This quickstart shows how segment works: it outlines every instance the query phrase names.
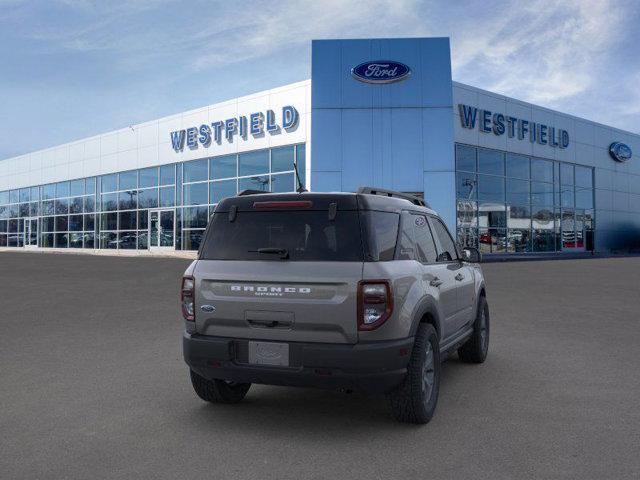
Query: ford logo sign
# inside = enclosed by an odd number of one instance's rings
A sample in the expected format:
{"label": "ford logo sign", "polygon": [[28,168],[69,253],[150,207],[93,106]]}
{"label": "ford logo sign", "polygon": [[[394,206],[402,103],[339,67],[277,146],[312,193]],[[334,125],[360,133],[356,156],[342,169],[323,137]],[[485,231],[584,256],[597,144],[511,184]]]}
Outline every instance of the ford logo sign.
{"label": "ford logo sign", "polygon": [[405,64],[397,62],[385,60],[379,60],[377,61],[371,61],[362,63],[352,68],[351,72],[353,77],[358,80],[363,82],[377,84],[385,84],[400,81],[407,78],[411,74],[411,69]]}
{"label": "ford logo sign", "polygon": [[631,159],[632,155],[632,151],[629,146],[621,142],[615,142],[610,145],[609,150],[611,157],[615,160],[619,162],[625,162]]}

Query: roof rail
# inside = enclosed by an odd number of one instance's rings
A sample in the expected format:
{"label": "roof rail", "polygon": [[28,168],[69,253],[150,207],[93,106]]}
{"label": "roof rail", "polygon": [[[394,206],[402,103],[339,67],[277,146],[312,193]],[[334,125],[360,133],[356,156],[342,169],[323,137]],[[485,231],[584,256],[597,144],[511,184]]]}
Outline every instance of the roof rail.
{"label": "roof rail", "polygon": [[269,193],[271,192],[266,191],[251,189],[245,189],[237,194],[237,196],[244,196]]}
{"label": "roof rail", "polygon": [[363,186],[358,189],[357,194],[367,194],[384,196],[403,199],[407,200],[416,205],[425,207],[430,208],[429,204],[422,199],[416,196],[396,191],[383,189],[380,188]]}

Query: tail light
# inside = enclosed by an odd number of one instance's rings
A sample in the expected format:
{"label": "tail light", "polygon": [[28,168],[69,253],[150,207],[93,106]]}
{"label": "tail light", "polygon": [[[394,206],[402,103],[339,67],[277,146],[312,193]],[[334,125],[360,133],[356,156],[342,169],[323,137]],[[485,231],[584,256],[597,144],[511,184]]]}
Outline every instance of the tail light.
{"label": "tail light", "polygon": [[181,297],[181,307],[183,316],[185,320],[190,321],[195,321],[195,312],[194,291],[195,281],[192,276],[186,276],[182,278]]}
{"label": "tail light", "polygon": [[366,331],[376,329],[381,325],[390,317],[393,310],[393,300],[390,283],[386,280],[373,280],[369,281],[360,281],[358,287],[358,329]]}

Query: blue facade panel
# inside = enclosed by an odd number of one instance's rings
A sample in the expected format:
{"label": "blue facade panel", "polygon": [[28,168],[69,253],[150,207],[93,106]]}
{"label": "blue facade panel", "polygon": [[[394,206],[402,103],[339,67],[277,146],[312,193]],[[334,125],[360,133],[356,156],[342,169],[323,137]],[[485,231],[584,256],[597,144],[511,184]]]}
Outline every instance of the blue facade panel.
{"label": "blue facade panel", "polygon": [[[339,190],[354,191],[360,186],[367,185],[411,192],[424,192],[425,199],[433,205],[447,206],[439,211],[453,232],[455,224],[455,201],[452,88],[449,41],[445,38],[413,39],[322,40],[312,42],[312,57],[311,188],[316,191],[324,190],[340,181]],[[410,74],[404,79],[389,83],[372,83],[361,81],[352,74],[352,68],[364,63],[384,61],[409,66]],[[436,183],[426,180],[431,171],[442,173]]]}

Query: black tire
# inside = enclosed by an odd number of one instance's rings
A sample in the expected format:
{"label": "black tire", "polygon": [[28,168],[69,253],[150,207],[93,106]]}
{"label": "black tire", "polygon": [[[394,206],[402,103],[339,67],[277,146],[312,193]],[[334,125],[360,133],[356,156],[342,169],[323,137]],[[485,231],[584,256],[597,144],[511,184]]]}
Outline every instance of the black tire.
{"label": "black tire", "polygon": [[387,395],[392,412],[396,420],[407,423],[424,424],[430,421],[435,411],[439,392],[441,369],[438,335],[433,326],[422,322],[418,329],[407,370],[407,374],[402,384]]}
{"label": "black tire", "polygon": [[489,309],[485,296],[480,296],[478,304],[478,309],[476,319],[474,322],[473,333],[466,343],[458,349],[459,358],[464,362],[471,363],[483,363],[487,357],[489,342],[490,324]]}
{"label": "black tire", "polygon": [[234,383],[216,379],[212,380],[207,379],[190,370],[190,376],[192,385],[197,395],[202,399],[208,402],[217,403],[232,404],[237,403],[243,400],[251,386],[251,383]]}

